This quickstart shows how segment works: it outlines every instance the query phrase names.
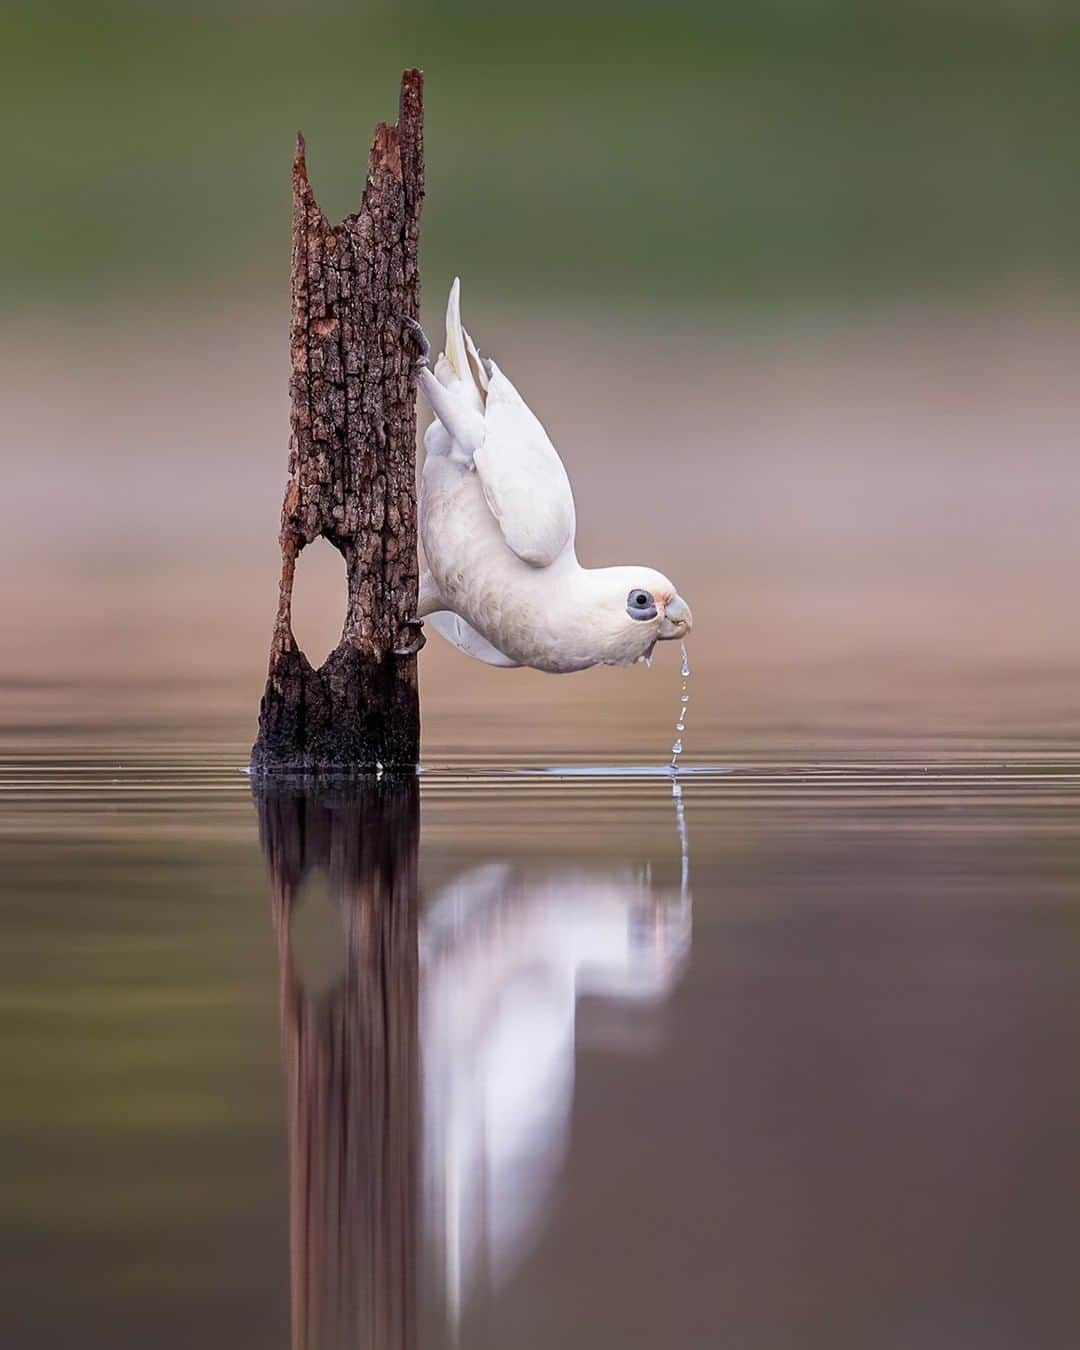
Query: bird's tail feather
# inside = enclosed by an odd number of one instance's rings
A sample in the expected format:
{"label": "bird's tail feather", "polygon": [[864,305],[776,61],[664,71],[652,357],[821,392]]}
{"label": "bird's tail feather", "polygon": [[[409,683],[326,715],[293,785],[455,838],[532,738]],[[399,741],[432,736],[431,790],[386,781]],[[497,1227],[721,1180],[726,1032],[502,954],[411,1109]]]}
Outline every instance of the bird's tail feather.
{"label": "bird's tail feather", "polygon": [[460,279],[455,277],[449,293],[446,315],[446,332],[445,351],[447,359],[459,379],[471,378],[471,373],[460,312]]}
{"label": "bird's tail feather", "polygon": [[460,279],[454,278],[447,302],[445,351],[436,366],[436,376],[445,384],[461,381],[475,391],[478,401],[477,406],[482,406],[489,384],[489,374],[474,342],[462,324],[460,309]]}
{"label": "bird's tail feather", "polygon": [[462,328],[464,338],[468,354],[471,360],[474,374],[485,396],[489,388],[490,374],[488,366],[480,355],[475,344],[467,331]]}

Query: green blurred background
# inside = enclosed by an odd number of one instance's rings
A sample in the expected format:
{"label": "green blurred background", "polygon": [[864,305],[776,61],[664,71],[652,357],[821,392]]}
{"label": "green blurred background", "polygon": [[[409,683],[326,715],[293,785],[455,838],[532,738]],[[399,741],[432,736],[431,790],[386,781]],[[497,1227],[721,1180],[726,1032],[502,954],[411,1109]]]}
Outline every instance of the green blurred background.
{"label": "green blurred background", "polygon": [[[428,191],[421,238],[424,320],[437,338],[448,283],[461,274],[466,322],[544,419],[575,483],[582,561],[650,563],[670,575],[695,608],[694,666],[711,698],[698,704],[696,753],[811,745],[843,749],[875,727],[896,738],[1074,729],[1078,626],[1066,620],[1078,571],[1080,276],[1080,11],[1046,2],[856,4],[851,0],[522,5],[111,2],[7,5],[0,21],[0,91],[8,166],[0,255],[9,516],[0,589],[16,640],[0,653],[8,728],[134,724],[160,738],[175,715],[249,745],[277,591],[276,532],[286,460],[290,168],[296,129],[305,131],[313,186],[332,219],[358,207],[374,123],[395,118],[401,69],[426,69]],[[625,749],[628,724],[650,756],[670,744],[668,676],[597,671],[570,681],[478,668],[434,640],[421,661],[427,746],[467,754],[491,739],[503,753],[570,744]],[[344,591],[339,559],[315,546],[301,560],[294,613],[298,639],[317,660],[339,633]]]}
{"label": "green blurred background", "polygon": [[6,130],[7,204],[0,225],[3,288],[17,304],[131,304],[147,314],[177,293],[209,304],[232,295],[282,296],[287,255],[289,158],[296,128],[306,131],[317,190],[332,218],[355,207],[372,123],[393,115],[398,70],[414,63],[428,72],[428,200],[423,252],[428,275],[470,274],[481,296],[589,297],[608,303],[805,305],[927,290],[985,294],[1034,285],[1075,285],[1080,247],[1080,178],[1074,170],[1080,128],[1080,10],[1046,0],[985,0],[984,4],[811,0],[525,5],[472,3],[169,3],[139,0],[41,4],[8,3],[0,20],[0,108]]}

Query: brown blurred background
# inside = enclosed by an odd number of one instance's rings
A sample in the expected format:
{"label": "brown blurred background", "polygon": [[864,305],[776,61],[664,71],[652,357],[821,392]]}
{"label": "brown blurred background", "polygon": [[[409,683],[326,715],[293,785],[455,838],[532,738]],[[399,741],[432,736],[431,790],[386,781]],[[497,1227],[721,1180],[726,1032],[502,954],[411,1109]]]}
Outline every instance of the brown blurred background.
{"label": "brown blurred background", "polygon": [[[314,186],[332,216],[355,207],[372,124],[395,113],[398,71],[413,62],[427,69],[429,189],[422,236],[425,322],[436,333],[451,276],[461,273],[467,325],[517,382],[563,451],[577,493],[584,562],[643,561],[669,572],[695,608],[688,754],[711,761],[738,754],[1046,750],[1077,744],[1080,423],[1079,190],[1072,160],[1080,131],[1080,19],[1064,4],[806,4],[526,7],[248,4],[185,7],[117,0],[92,7],[14,5],[0,21],[1,94],[12,159],[0,236],[5,469],[3,723],[8,735],[251,741],[277,591],[276,531],[287,449],[286,346],[290,155],[295,128],[306,131]],[[664,752],[679,694],[675,653],[661,649],[651,671],[600,671],[563,679],[472,664],[432,638],[421,662],[428,755]],[[337,559],[314,547],[301,559],[295,626],[313,659],[334,645],[345,594]]]}

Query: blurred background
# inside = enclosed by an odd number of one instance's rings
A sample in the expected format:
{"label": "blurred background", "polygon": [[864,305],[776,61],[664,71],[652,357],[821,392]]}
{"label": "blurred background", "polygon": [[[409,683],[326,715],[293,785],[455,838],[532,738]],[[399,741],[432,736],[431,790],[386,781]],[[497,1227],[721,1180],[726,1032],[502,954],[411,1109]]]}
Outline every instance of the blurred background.
{"label": "blurred background", "polygon": [[[853,0],[504,5],[126,0],[7,4],[0,20],[0,93],[9,170],[0,230],[6,491],[3,677],[8,730],[81,736],[103,726],[161,737],[253,738],[277,588],[277,524],[286,463],[289,173],[295,131],[306,132],[313,186],[332,219],[358,206],[372,125],[395,117],[400,69],[426,69],[428,192],[421,235],[425,323],[437,334],[451,276],[462,275],[466,323],[544,418],[576,484],[584,562],[643,561],[669,572],[694,606],[692,754],[987,745],[1076,737],[1080,628],[1076,623],[1080,282],[1080,15],[1057,0],[860,4]],[[427,750],[468,753],[482,736],[505,752],[636,745],[650,755],[670,742],[678,657],[662,649],[652,670],[590,672],[568,681],[480,668],[432,639],[421,661]],[[344,606],[343,570],[316,546],[301,559],[296,632],[316,661],[334,644]]]}

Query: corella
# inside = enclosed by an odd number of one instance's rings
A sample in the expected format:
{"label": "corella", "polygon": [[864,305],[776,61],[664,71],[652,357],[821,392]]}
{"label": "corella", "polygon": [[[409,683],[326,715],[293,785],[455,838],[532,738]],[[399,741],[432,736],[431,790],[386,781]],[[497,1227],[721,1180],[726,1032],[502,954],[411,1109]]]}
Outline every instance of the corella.
{"label": "corella", "polygon": [[649,659],[657,641],[685,638],[692,626],[691,610],[667,576],[643,565],[583,568],[575,553],[575,504],[565,467],[538,419],[494,361],[482,358],[460,320],[460,283],[455,279],[448,300],[445,349],[432,368],[429,343],[418,323],[408,321],[421,352],[417,365],[418,382],[435,415],[425,437],[426,460],[420,491],[420,533],[427,564],[421,578],[418,615],[462,652],[491,665],[567,673],[599,665],[624,666]]}

